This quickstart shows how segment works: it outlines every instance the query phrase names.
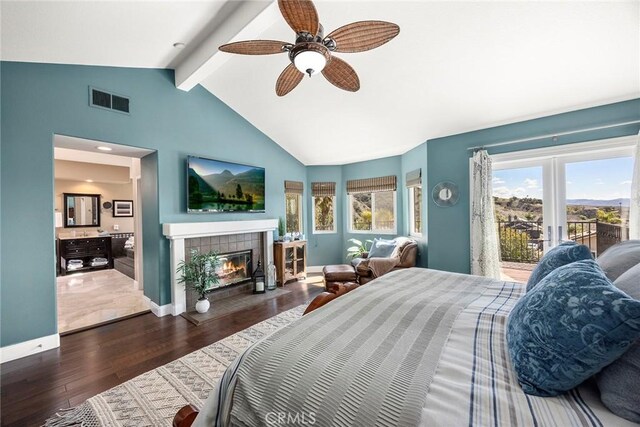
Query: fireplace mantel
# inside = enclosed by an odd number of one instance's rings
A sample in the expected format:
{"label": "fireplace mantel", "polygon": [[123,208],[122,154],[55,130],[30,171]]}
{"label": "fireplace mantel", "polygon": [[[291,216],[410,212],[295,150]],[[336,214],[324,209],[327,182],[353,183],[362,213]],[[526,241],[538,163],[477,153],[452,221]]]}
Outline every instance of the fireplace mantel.
{"label": "fireplace mantel", "polygon": [[277,229],[278,219],[266,219],[262,220],[225,221],[211,222],[177,223],[163,223],[163,235],[170,240],[171,268],[172,298],[171,312],[175,316],[186,311],[186,292],[183,284],[178,282],[179,278],[176,269],[180,262],[185,260],[185,239],[246,233],[263,233],[263,252],[266,264],[273,262],[273,231]]}
{"label": "fireplace mantel", "polygon": [[264,220],[224,221],[216,222],[178,223],[167,223],[163,224],[163,234],[168,238],[172,240],[178,239],[193,238],[209,236],[224,235],[244,233],[273,231],[277,229],[278,224],[278,220],[274,219],[266,219]]}

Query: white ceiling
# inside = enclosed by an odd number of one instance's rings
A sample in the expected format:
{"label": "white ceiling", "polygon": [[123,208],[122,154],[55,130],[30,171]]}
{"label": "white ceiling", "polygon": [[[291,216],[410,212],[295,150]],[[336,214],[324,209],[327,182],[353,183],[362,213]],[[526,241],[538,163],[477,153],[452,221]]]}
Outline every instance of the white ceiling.
{"label": "white ceiling", "polygon": [[[538,2],[316,1],[316,5],[326,33],[349,22],[370,19],[387,20],[401,25],[400,35],[388,44],[368,52],[338,55],[352,65],[360,76],[361,88],[357,93],[342,92],[318,76],[303,81],[291,94],[278,99],[274,89],[277,76],[288,63],[286,55],[258,56],[253,57],[216,53],[211,34],[243,13],[238,2],[124,2],[56,2],[2,2],[2,59],[11,60],[144,67],[170,67],[180,69],[199,49],[197,60],[218,61],[200,83],[304,164],[340,164],[403,153],[428,139],[640,96],[640,2]],[[246,12],[244,28],[226,29],[224,34],[241,34],[234,40],[248,37],[293,41],[293,34],[281,17],[274,14],[271,6],[256,15]],[[187,48],[179,52],[171,46],[176,41],[187,42]]]}

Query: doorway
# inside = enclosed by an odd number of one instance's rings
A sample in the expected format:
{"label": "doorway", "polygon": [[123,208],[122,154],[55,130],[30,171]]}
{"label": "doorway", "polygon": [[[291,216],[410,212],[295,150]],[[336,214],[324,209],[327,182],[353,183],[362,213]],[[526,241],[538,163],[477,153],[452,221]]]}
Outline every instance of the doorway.
{"label": "doorway", "polygon": [[149,154],[151,150],[139,149],[115,144],[60,135],[54,135],[54,190],[56,234],[56,273],[58,332],[63,335],[149,311],[148,301],[143,292],[141,198],[141,172],[140,159]]}
{"label": "doorway", "polygon": [[588,246],[595,259],[610,246],[629,238],[629,209],[635,138],[625,137],[556,147],[493,155],[493,190],[496,218],[500,244],[502,273],[504,278],[525,282],[542,256],[550,249],[565,241],[571,240]]}

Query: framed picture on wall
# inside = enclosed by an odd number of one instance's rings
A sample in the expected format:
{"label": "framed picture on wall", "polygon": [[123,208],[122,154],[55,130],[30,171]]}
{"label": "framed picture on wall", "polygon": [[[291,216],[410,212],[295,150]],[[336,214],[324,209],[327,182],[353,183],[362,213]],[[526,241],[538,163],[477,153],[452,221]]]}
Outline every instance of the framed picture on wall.
{"label": "framed picture on wall", "polygon": [[113,213],[113,217],[133,217],[133,200],[113,200],[113,208],[112,206]]}

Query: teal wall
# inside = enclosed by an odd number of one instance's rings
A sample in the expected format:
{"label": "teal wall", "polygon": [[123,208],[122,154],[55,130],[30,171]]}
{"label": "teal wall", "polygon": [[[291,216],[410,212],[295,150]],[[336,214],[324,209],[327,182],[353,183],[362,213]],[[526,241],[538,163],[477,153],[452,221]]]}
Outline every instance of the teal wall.
{"label": "teal wall", "polygon": [[[447,208],[437,207],[428,196],[428,235],[429,243],[428,264],[429,268],[465,273],[469,273],[470,245],[469,160],[471,153],[467,148],[505,141],[595,127],[631,121],[640,120],[640,98],[629,101],[616,103],[542,118],[428,141],[427,146],[427,176],[428,184],[423,188],[430,189],[439,182],[446,180],[456,183],[460,189],[460,200],[455,206]],[[487,149],[492,154],[617,137],[637,134],[640,126],[636,124],[603,130],[587,132],[559,137],[557,142],[548,139]]]}
{"label": "teal wall", "polygon": [[426,268],[428,265],[428,256],[427,245],[428,241],[427,226],[427,217],[428,219],[427,207],[428,185],[426,185],[427,155],[427,144],[423,143],[417,147],[407,152],[401,156],[401,173],[399,187],[404,194],[402,208],[403,222],[404,226],[399,233],[403,235],[408,235],[410,230],[409,215],[410,210],[408,192],[406,185],[406,174],[417,169],[422,169],[423,183],[422,212],[421,219],[423,227],[422,234],[420,238],[415,237],[418,242],[419,252],[417,262],[417,266]]}
{"label": "teal wall", "polygon": [[[143,213],[154,225],[144,228],[145,275],[145,294],[160,306],[170,302],[168,243],[160,234],[160,222],[191,222],[284,217],[284,180],[306,181],[305,167],[244,119],[200,86],[187,93],[175,88],[173,72],[169,70],[116,68],[28,63],[1,62],[1,125],[2,145],[0,149],[1,173],[1,251],[0,345],[4,346],[56,333],[53,164],[52,135],[61,134],[157,150],[157,158],[143,163],[143,167],[157,168],[157,182],[145,183],[163,189],[158,195],[156,212]],[[185,162],[187,154],[259,165],[266,168],[266,214],[187,214],[185,195]],[[88,107],[88,86],[92,86],[131,96],[131,116]],[[29,315],[25,316],[25,304],[29,305]]]}
{"label": "teal wall", "polygon": [[[398,234],[408,233],[408,205],[404,174],[419,167],[423,172],[425,234],[421,242],[420,265],[443,270],[469,272],[469,147],[550,133],[640,119],[640,99],[593,108],[429,141],[400,156],[338,166],[304,166],[211,94],[199,86],[187,93],[174,88],[173,72],[168,70],[137,69],[1,62],[1,79],[0,216],[0,259],[2,268],[0,274],[0,345],[4,346],[56,333],[54,225],[53,220],[53,134],[61,134],[158,150],[142,161],[144,218],[145,294],[159,305],[170,304],[168,241],[161,235],[160,224],[166,222],[191,222],[284,217],[284,180],[306,181],[306,209],[304,229],[309,241],[310,266],[344,262],[348,237],[365,239],[376,236],[348,233],[345,184],[347,180],[389,175],[398,176]],[[267,213],[262,214],[187,214],[185,195],[185,159],[188,154],[259,165],[266,168]],[[311,229],[312,208],[310,186],[313,181],[337,181],[338,233],[313,235]],[[88,85],[131,96],[131,116],[108,112],[88,106]],[[430,187],[443,180],[450,180],[460,185],[460,202],[452,208],[436,208],[430,197]],[[636,134],[640,126],[634,125],[562,137],[555,145]],[[550,140],[491,149],[495,153],[554,145]],[[29,301],[29,316],[24,315],[24,305]]]}
{"label": "teal wall", "polygon": [[401,155],[379,159],[348,164],[343,166],[343,179],[345,183],[341,189],[341,193],[344,200],[347,200],[346,189],[346,182],[350,180],[395,175],[397,178],[398,185],[396,211],[397,219],[397,233],[390,235],[383,235],[364,233],[349,233],[349,225],[348,210],[346,206],[342,213],[343,217],[343,259],[346,259],[346,248],[353,245],[346,241],[351,238],[355,238],[362,241],[369,239],[373,240],[376,237],[392,238],[401,234],[404,227],[402,209],[404,197],[404,190],[399,186],[403,183],[400,178],[401,172]]}
{"label": "teal wall", "polygon": [[[306,229],[306,236],[308,243],[308,265],[315,266],[334,264],[339,264],[344,262],[343,244],[344,246],[343,229],[344,219],[341,213],[345,207],[345,198],[341,196],[344,185],[342,178],[342,166],[311,166],[307,168],[307,178],[308,182],[305,188],[306,208],[308,229]],[[337,195],[336,199],[336,233],[331,233],[313,234],[312,230],[313,202],[311,192],[311,182],[335,182]]]}

